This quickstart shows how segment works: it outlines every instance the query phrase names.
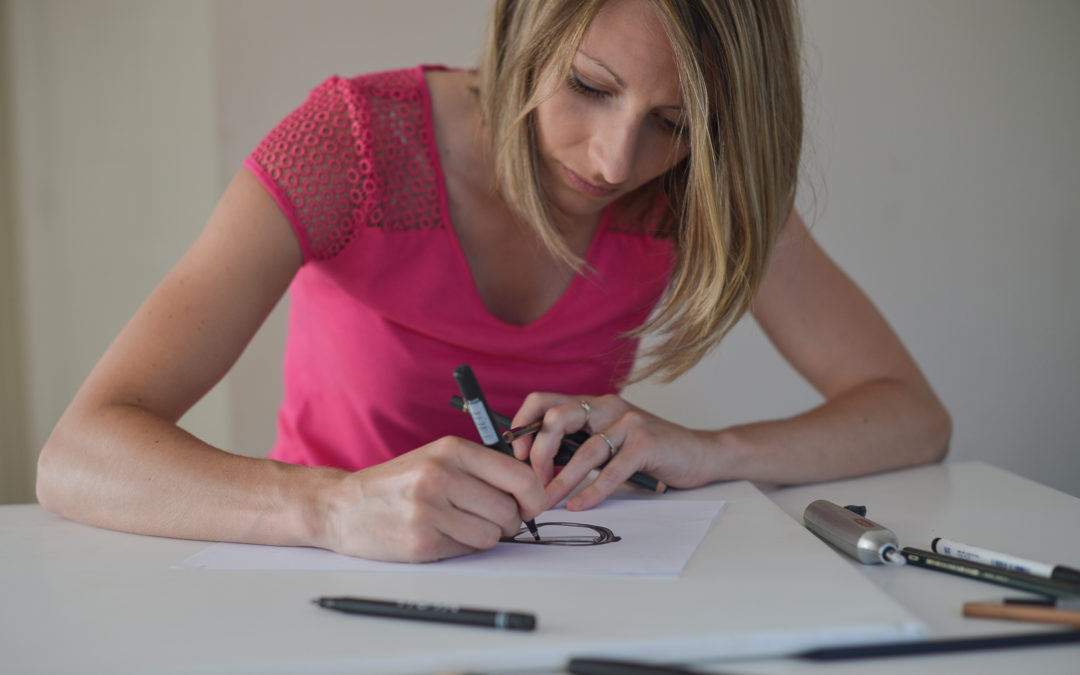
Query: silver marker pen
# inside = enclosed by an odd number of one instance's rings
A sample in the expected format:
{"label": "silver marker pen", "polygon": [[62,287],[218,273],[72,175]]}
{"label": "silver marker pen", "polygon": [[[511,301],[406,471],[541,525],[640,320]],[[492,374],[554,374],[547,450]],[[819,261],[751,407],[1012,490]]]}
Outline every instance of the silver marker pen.
{"label": "silver marker pen", "polygon": [[842,507],[826,500],[816,500],[805,509],[803,517],[804,523],[812,532],[844,553],[864,564],[887,563],[897,565],[905,565],[905,560],[898,550],[899,544],[896,535],[889,529],[855,512],[852,507]]}

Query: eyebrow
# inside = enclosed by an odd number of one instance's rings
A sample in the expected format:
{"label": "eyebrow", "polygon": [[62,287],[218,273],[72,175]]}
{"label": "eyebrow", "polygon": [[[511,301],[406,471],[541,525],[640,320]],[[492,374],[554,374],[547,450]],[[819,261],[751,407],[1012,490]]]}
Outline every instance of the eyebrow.
{"label": "eyebrow", "polygon": [[[578,53],[600,67],[607,71],[614,79],[619,86],[625,88],[626,84],[619,75],[602,61],[594,57],[579,49]],[[681,105],[665,105],[658,108],[670,109],[678,111],[683,111],[686,109]]]}

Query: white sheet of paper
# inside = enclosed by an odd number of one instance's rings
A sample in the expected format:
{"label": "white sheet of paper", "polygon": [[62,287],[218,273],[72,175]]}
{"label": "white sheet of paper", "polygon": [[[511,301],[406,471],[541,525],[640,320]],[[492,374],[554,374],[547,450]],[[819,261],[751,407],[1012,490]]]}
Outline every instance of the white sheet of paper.
{"label": "white sheet of paper", "polygon": [[[539,524],[550,522],[572,522],[593,524],[610,529],[621,541],[591,546],[567,546],[500,543],[490,550],[471,555],[425,564],[388,563],[354,558],[315,548],[266,546],[228,543],[215,544],[183,561],[177,567],[209,569],[330,571],[594,577],[640,576],[658,578],[677,578],[725,504],[723,500],[705,501],[636,500],[610,500],[589,511],[571,512],[561,509],[548,510],[535,520]],[[594,531],[581,529],[575,533],[592,535]],[[541,526],[541,537],[553,527]]]}

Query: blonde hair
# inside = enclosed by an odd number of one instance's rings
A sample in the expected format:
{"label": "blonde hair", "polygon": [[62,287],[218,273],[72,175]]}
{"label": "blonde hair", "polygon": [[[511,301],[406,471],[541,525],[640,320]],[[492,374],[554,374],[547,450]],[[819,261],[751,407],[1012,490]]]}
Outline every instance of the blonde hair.
{"label": "blonde hair", "polygon": [[[798,15],[792,0],[650,0],[665,28],[674,53],[686,115],[687,158],[645,187],[629,203],[644,207],[662,189],[669,209],[654,235],[673,237],[676,260],[665,298],[650,320],[629,336],[657,335],[660,339],[642,354],[650,361],[633,376],[634,381],[659,373],[669,382],[688,370],[719,342],[749,308],[765,274],[775,242],[794,201],[802,141],[802,101]],[[498,190],[519,218],[531,224],[554,255],[580,272],[584,262],[567,247],[544,197],[535,140],[535,108],[552,92],[540,90],[540,76],[550,68],[564,76],[588,26],[605,0],[496,0],[487,47],[479,68],[481,105],[493,149]]]}

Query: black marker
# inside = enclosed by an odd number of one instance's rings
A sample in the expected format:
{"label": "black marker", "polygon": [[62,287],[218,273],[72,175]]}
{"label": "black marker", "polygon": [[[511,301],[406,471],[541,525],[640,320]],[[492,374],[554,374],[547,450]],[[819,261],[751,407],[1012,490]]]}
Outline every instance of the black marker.
{"label": "black marker", "polygon": [[324,597],[312,601],[322,607],[352,614],[435,622],[462,624],[510,630],[534,630],[536,623],[535,615],[514,612],[461,607],[456,605],[442,605],[396,601],[388,601],[348,597]]}
{"label": "black marker", "polygon": [[1062,597],[1056,598],[1049,597],[1033,598],[1016,598],[1008,597],[1004,598],[1003,603],[1007,605],[1040,606],[1060,609],[1080,611],[1080,596],[1073,598]]}
{"label": "black marker", "polygon": [[566,666],[566,670],[573,675],[697,675],[702,671],[693,671],[673,666],[668,666],[650,663],[620,660],[585,658],[572,658]]}
{"label": "black marker", "polygon": [[938,537],[931,541],[931,550],[937,553],[1012,571],[1022,572],[1036,576],[1080,585],[1080,570],[1065,566],[1043,563],[951,540]]}
{"label": "black marker", "polygon": [[930,654],[1062,644],[1080,642],[1080,630],[1061,631],[978,637],[907,642],[870,644],[844,647],[831,647],[816,649],[793,655],[797,658],[815,661],[825,661]]}
{"label": "black marker", "polygon": [[[813,661],[832,661],[947,653],[1066,644],[1080,642],[1080,630],[1059,631],[920,641],[880,643],[848,646],[820,648],[790,655],[797,659]],[[569,662],[568,672],[578,675],[690,675],[694,672],[671,666],[643,663],[575,658]]]}
{"label": "black marker", "polygon": [[[489,409],[481,389],[470,366],[463,364],[455,369],[453,374],[465,403],[467,411],[472,418],[484,445],[508,455],[514,457],[513,450],[501,437],[495,428],[495,422]],[[529,520],[524,523],[536,541],[540,541],[540,537],[534,520]]]}
{"label": "black marker", "polygon": [[908,564],[933,570],[1047,596],[1073,598],[1080,597],[1080,585],[1039,577],[1025,573],[1012,571],[911,547],[904,547],[901,552]]}

